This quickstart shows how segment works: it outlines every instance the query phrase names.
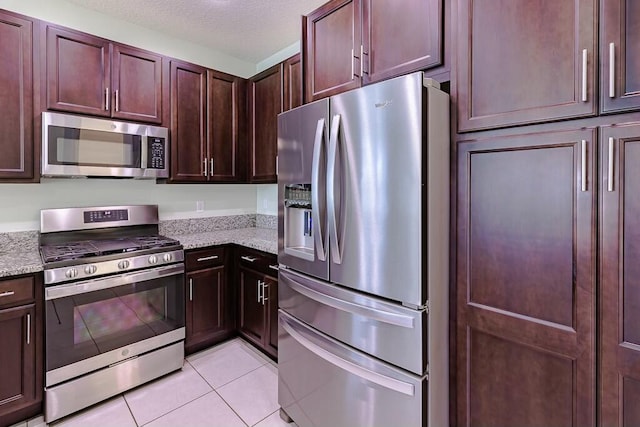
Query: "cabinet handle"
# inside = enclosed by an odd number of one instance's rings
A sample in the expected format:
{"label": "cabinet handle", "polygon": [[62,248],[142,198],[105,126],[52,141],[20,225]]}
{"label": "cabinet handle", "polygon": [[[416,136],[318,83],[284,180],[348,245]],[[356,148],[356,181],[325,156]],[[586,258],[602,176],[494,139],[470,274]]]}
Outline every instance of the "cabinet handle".
{"label": "cabinet handle", "polygon": [[586,140],[581,140],[581,154],[582,160],[581,168],[582,166],[581,175],[581,190],[586,193],[587,189],[587,144]]}
{"label": "cabinet handle", "polygon": [[206,158],[204,158],[203,163],[204,165],[203,170],[203,174],[206,178],[208,175],[208,163]]}
{"label": "cabinet handle", "polygon": [[609,48],[609,61],[610,59],[609,68],[609,97],[614,99],[615,95],[615,43],[610,43]]}
{"label": "cabinet handle", "polygon": [[587,102],[587,72],[588,58],[588,54],[587,49],[583,49],[582,54],[582,100],[583,102]]}
{"label": "cabinet handle", "polygon": [[360,50],[360,76],[363,77],[364,75],[364,55],[365,55],[364,51],[364,47],[361,43]]}
{"label": "cabinet handle", "polygon": [[354,49],[351,49],[351,68],[352,80],[356,79],[355,78],[354,60]]}
{"label": "cabinet handle", "polygon": [[608,191],[611,192],[613,191],[614,169],[614,138],[610,136],[609,140],[608,159]]}
{"label": "cabinet handle", "polygon": [[274,270],[279,271],[279,267],[276,263],[275,265],[269,265],[269,269],[270,268]]}
{"label": "cabinet handle", "polygon": [[0,297],[5,297],[14,295],[16,293],[13,291],[6,291],[1,293],[0,292]]}
{"label": "cabinet handle", "polygon": [[189,301],[193,301],[193,280],[191,277],[189,280]]}
{"label": "cabinet handle", "polygon": [[211,158],[209,164],[210,162],[210,176],[213,176],[214,174],[214,158]]}
{"label": "cabinet handle", "polygon": [[260,303],[261,303],[261,281],[259,280],[257,280],[257,302]]}
{"label": "cabinet handle", "polygon": [[118,112],[119,110],[119,91],[117,88],[115,91],[115,111]]}
{"label": "cabinet handle", "polygon": [[110,94],[108,86],[105,90],[105,110],[108,111],[109,111],[110,107],[110,98],[109,94]]}
{"label": "cabinet handle", "polygon": [[257,258],[255,257],[246,256],[242,256],[241,259],[242,259],[249,262],[253,262],[257,260]]}
{"label": "cabinet handle", "polygon": [[280,157],[276,156],[275,161],[275,172],[277,176],[279,173],[279,158]]}
{"label": "cabinet handle", "polygon": [[266,297],[265,296],[265,290],[268,289],[268,286],[264,280],[262,283],[262,305],[265,305],[265,301],[266,301],[270,298]]}
{"label": "cabinet handle", "polygon": [[29,345],[30,343],[30,338],[31,320],[31,315],[29,314],[27,314],[26,323],[27,321],[26,336],[26,344]]}
{"label": "cabinet handle", "polygon": [[197,262],[199,262],[211,260],[217,259],[220,257],[216,255],[212,255],[214,256],[209,256],[205,257],[197,258]]}

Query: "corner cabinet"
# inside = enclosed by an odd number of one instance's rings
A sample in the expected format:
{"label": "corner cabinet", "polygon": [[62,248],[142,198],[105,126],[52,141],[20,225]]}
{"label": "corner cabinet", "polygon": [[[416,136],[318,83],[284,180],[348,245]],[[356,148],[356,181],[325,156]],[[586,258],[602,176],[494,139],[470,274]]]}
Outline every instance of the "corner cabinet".
{"label": "corner cabinet", "polygon": [[596,318],[596,242],[595,237],[597,180],[596,176],[597,128],[562,132],[553,131],[497,137],[486,137],[458,143],[457,186],[457,425],[530,426],[595,426]]}
{"label": "corner cabinet", "polygon": [[0,280],[0,359],[2,370],[2,379],[0,383],[0,426],[4,427],[36,415],[42,412],[43,379],[43,362],[44,352],[42,336],[43,331],[42,324],[42,282],[39,276],[31,275]]}
{"label": "corner cabinet", "polygon": [[33,93],[34,89],[33,74],[33,21],[12,13],[0,11],[0,153],[0,180],[4,181],[23,180],[37,180],[39,173],[37,165],[37,151],[34,145],[34,124]]}
{"label": "corner cabinet", "polygon": [[277,315],[278,305],[278,286],[277,275],[278,267],[276,256],[245,248],[238,248],[238,282],[239,300],[238,323],[239,333],[245,338],[272,357],[277,359],[278,327]]}
{"label": "corner cabinet", "polygon": [[264,71],[249,79],[249,92],[248,96],[250,129],[249,136],[249,181],[253,183],[275,183],[277,179],[277,115],[283,111],[283,77],[282,64],[278,64]]}
{"label": "corner cabinet", "polygon": [[186,329],[185,352],[189,354],[222,341],[232,336],[234,329],[234,313],[233,306],[234,297],[228,284],[229,271],[227,249],[222,246],[186,251],[186,303]]}
{"label": "corner cabinet", "polygon": [[458,117],[458,131],[460,132],[596,115],[598,102],[597,81],[598,46],[597,41],[596,0],[542,0],[538,1],[520,0],[506,2],[499,0],[458,0],[457,73],[456,82]]}
{"label": "corner cabinet", "polygon": [[50,25],[44,26],[46,51],[46,105],[48,109],[159,124],[163,122],[162,110],[163,106],[163,57],[159,55],[139,49],[113,43],[107,40],[87,34]]}

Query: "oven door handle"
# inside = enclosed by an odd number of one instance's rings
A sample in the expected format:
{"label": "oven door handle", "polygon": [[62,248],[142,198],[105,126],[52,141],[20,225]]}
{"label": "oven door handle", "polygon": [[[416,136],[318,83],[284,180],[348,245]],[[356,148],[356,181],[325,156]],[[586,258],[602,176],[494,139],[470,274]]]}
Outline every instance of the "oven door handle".
{"label": "oven door handle", "polygon": [[116,276],[112,276],[99,279],[95,279],[69,284],[52,286],[45,288],[45,300],[52,300],[95,291],[107,289],[139,282],[183,274],[185,270],[184,264],[174,264],[176,265],[164,266],[152,269],[129,273],[120,274]]}

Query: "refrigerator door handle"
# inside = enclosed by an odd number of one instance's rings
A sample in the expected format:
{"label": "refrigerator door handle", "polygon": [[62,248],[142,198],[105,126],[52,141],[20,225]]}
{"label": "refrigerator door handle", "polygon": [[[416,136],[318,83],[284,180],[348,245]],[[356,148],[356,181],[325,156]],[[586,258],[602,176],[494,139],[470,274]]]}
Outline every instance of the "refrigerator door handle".
{"label": "refrigerator door handle", "polygon": [[370,307],[339,299],[309,288],[301,284],[284,274],[280,278],[285,281],[288,286],[297,292],[307,297],[320,303],[342,311],[362,316],[374,320],[410,329],[414,328],[414,318],[404,315]]}
{"label": "refrigerator door handle", "polygon": [[301,345],[319,357],[339,368],[351,374],[359,377],[385,388],[410,396],[415,396],[415,388],[413,384],[408,383],[381,374],[370,370],[337,356],[330,351],[321,347],[305,337],[302,332],[294,329],[294,326],[289,324],[285,319],[281,317],[281,325],[286,332]]}
{"label": "refrigerator door handle", "polygon": [[320,216],[321,207],[319,202],[321,190],[320,183],[320,162],[324,140],[325,122],[325,118],[318,119],[315,136],[312,165],[312,187],[311,191],[312,203],[312,218],[315,246],[318,259],[322,261],[326,261],[326,251],[323,239],[324,235],[322,229],[323,225]]}
{"label": "refrigerator door handle", "polygon": [[329,232],[329,241],[333,264],[341,264],[341,256],[338,239],[338,227],[336,217],[337,217],[335,195],[336,171],[336,167],[338,152],[338,143],[341,115],[335,115],[332,119],[329,144],[329,148],[327,168],[327,197]]}

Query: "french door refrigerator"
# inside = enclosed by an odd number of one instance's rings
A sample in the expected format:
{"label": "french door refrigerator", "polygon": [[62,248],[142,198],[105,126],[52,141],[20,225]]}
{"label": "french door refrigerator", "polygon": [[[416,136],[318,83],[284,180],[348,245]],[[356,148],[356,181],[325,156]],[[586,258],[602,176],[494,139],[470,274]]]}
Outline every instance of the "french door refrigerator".
{"label": "french door refrigerator", "polygon": [[282,418],[290,417],[300,426],[448,426],[448,337],[449,201],[449,96],[440,90],[437,83],[417,72],[302,106],[278,115],[278,188],[279,332],[278,355],[279,381],[278,396]]}

